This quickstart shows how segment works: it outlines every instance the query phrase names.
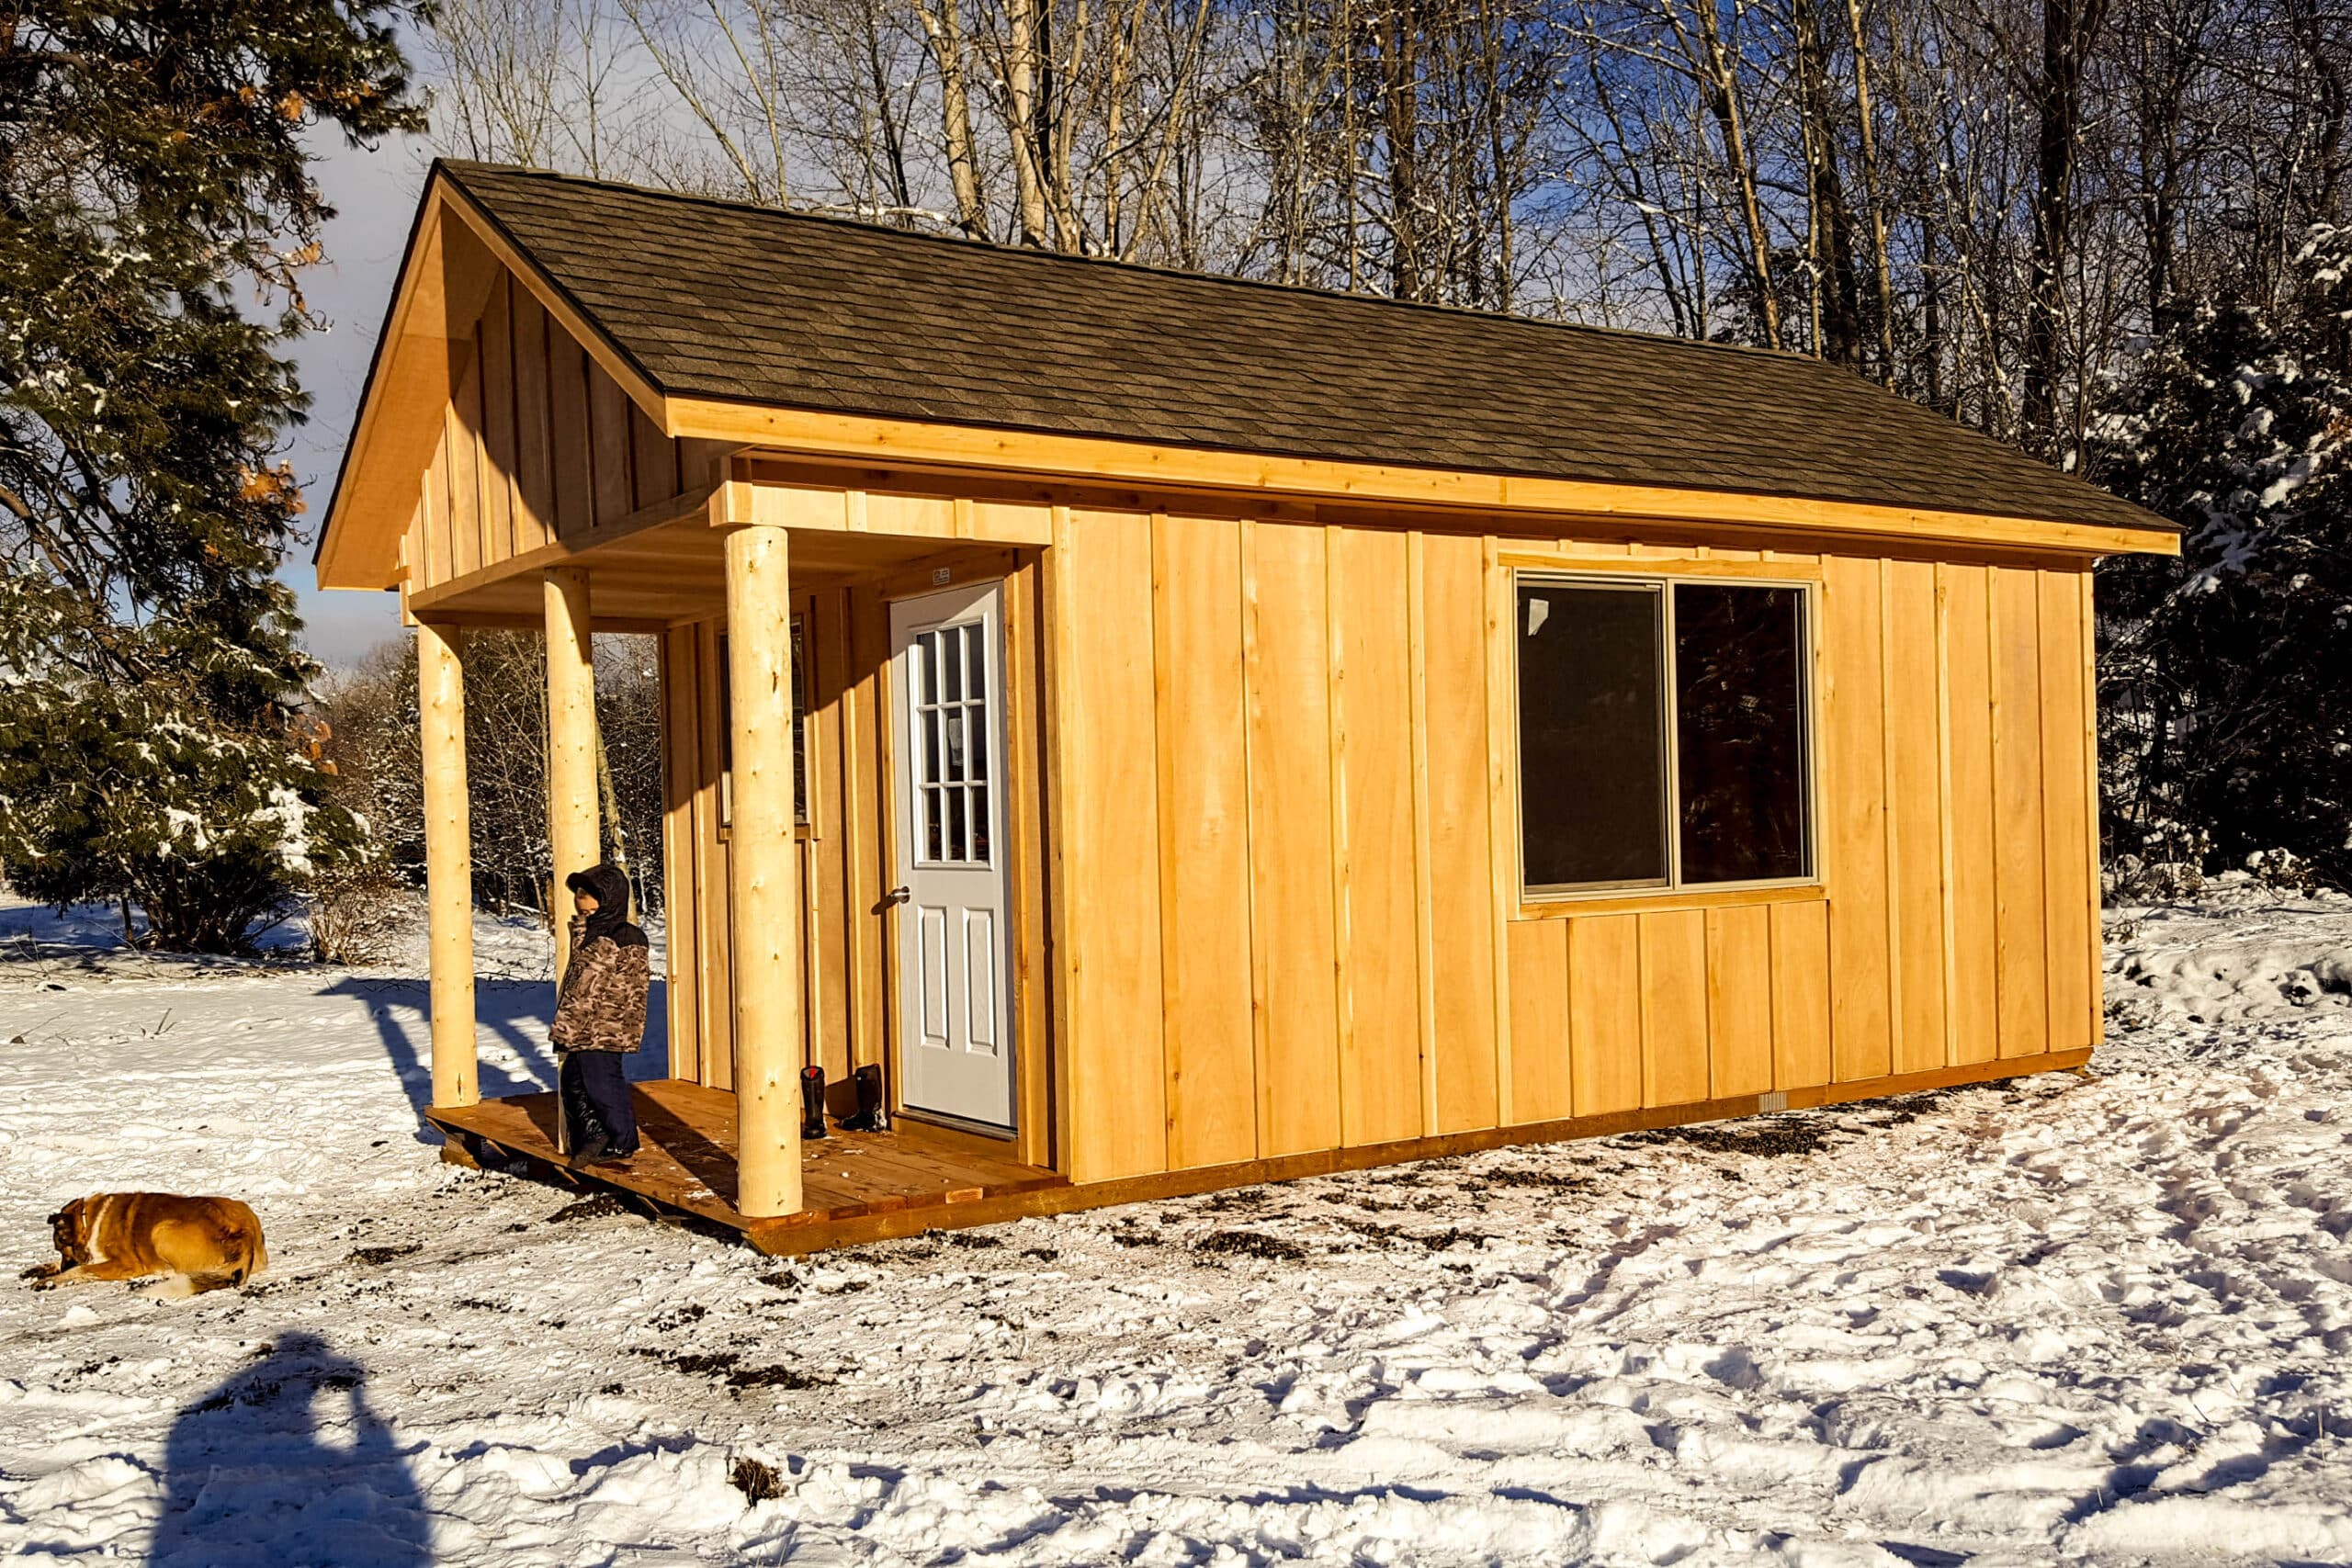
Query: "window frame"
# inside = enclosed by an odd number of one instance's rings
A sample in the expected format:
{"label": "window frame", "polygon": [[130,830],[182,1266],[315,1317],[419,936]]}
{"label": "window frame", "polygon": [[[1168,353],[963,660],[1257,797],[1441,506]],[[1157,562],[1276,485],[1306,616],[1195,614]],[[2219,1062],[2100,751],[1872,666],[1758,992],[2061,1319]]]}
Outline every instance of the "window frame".
{"label": "window frame", "polygon": [[[1609,900],[1666,901],[1711,898],[1720,895],[1812,889],[1824,887],[1818,673],[1821,583],[1814,578],[1654,570],[1593,570],[1565,566],[1513,566],[1507,570],[1505,630],[1510,646],[1510,800],[1518,898],[1522,905],[1555,906]],[[1570,884],[1531,884],[1527,879],[1526,824],[1521,744],[1521,591],[1522,584],[1651,590],[1657,592],[1659,613],[1656,655],[1663,733],[1661,810],[1665,819],[1666,878]],[[1806,871],[1799,876],[1694,883],[1683,879],[1679,723],[1679,692],[1675,668],[1675,588],[1679,585],[1793,591],[1797,596],[1798,701]]]}

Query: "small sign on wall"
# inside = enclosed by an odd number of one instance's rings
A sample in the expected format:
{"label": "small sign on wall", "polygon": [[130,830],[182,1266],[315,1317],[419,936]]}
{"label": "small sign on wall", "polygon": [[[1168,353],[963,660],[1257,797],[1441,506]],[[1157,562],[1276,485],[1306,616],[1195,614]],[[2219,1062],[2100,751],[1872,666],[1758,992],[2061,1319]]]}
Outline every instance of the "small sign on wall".
{"label": "small sign on wall", "polygon": [[951,581],[952,570],[946,566],[933,569],[932,575],[932,581],[934,585],[945,585]]}

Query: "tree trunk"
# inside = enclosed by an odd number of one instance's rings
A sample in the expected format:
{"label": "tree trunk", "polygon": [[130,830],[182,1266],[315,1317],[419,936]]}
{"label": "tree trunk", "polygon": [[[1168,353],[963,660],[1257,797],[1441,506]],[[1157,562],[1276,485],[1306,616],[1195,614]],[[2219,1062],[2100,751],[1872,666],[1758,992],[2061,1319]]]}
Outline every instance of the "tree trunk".
{"label": "tree trunk", "polygon": [[2081,88],[2086,59],[2104,16],[2106,0],[2043,0],[2042,66],[2035,89],[2038,127],[2035,187],[2031,206],[2033,224],[2026,305],[2022,434],[2029,445],[2053,457],[2060,445],[2057,405],[2065,308],[2065,270],[2073,224],[2073,182],[2081,130]]}
{"label": "tree trunk", "polygon": [[918,13],[941,83],[941,108],[951,186],[956,205],[959,227],[971,239],[987,240],[989,236],[985,200],[979,183],[964,59],[964,47],[956,0],[919,0]]}
{"label": "tree trunk", "polygon": [[1767,347],[1778,349],[1783,343],[1769,244],[1754,170],[1747,153],[1736,66],[1724,47],[1714,0],[1698,0],[1697,7],[1710,79],[1706,94],[1719,127],[1726,162],[1739,194]]}
{"label": "tree trunk", "polygon": [[1821,20],[1811,0],[1792,0],[1792,24],[1795,39],[1800,111],[1806,130],[1804,141],[1820,275],[1816,286],[1819,334],[1814,347],[1817,355],[1859,370],[1861,359],[1861,326],[1851,240],[1851,220],[1845,197],[1836,147],[1835,110],[1829,97]]}

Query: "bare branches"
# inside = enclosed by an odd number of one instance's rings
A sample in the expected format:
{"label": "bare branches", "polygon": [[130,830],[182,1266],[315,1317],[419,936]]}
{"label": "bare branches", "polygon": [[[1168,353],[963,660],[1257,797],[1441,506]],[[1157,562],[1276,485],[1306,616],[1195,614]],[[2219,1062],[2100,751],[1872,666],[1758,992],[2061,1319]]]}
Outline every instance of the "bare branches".
{"label": "bare branches", "polygon": [[2352,26],[2315,0],[446,0],[437,27],[441,140],[449,148],[1049,248],[1493,309],[1531,309],[1811,353],[1845,363],[1999,435],[2030,430],[2057,455],[2075,447],[2105,378],[2169,297],[2237,275],[2278,287],[2303,227],[2340,209],[2352,141]]}

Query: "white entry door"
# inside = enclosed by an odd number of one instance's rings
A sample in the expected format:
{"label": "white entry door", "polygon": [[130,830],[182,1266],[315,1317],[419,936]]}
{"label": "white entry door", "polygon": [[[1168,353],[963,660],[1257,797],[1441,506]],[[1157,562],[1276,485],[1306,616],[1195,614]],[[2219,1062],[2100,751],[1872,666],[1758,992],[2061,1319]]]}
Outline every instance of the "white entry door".
{"label": "white entry door", "polygon": [[899,817],[899,1098],[904,1107],[1007,1131],[1013,1126],[1012,1059],[1009,1025],[1008,877],[1006,869],[1001,585],[990,582],[898,602],[892,606],[893,679],[896,729],[894,795]]}

